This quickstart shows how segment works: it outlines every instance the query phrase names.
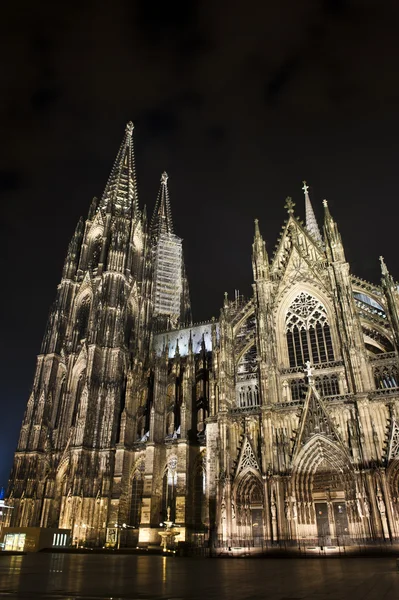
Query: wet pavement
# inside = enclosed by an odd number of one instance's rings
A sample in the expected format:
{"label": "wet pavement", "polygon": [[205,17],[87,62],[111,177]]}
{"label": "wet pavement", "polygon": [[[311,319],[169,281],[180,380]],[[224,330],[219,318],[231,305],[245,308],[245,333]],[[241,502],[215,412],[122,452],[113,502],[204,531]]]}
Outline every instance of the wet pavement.
{"label": "wet pavement", "polygon": [[69,598],[93,599],[180,600],[225,600],[257,599],[276,600],[379,600],[399,598],[399,574],[395,558],[262,559],[199,559],[138,555],[60,554],[29,554],[25,556],[0,556],[0,598],[59,600]]}

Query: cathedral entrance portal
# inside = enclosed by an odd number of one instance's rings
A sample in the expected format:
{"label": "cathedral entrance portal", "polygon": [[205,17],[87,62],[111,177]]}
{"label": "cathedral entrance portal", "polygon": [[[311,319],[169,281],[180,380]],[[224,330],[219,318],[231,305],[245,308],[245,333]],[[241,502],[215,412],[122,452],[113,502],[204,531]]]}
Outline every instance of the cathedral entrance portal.
{"label": "cathedral entrance portal", "polygon": [[336,533],[338,540],[343,540],[349,536],[349,527],[347,513],[346,504],[343,502],[334,502],[333,504],[334,518]]}
{"label": "cathedral entrance portal", "polygon": [[315,504],[316,519],[317,527],[317,532],[320,546],[331,545],[331,539],[329,519],[328,512],[328,506],[326,502],[319,502]]}
{"label": "cathedral entrance portal", "polygon": [[257,508],[253,507],[251,508],[252,530],[252,537],[255,546],[261,545],[262,538],[263,534],[263,512],[262,508]]}
{"label": "cathedral entrance portal", "polygon": [[[345,482],[341,474],[331,466],[327,460],[322,460],[312,478],[312,495],[315,508],[317,531],[320,546],[344,542],[344,537],[349,535],[347,512],[345,498]],[[336,538],[336,541],[332,542],[331,538]]]}
{"label": "cathedral entrance portal", "polygon": [[347,545],[350,541],[350,529],[347,504],[348,500],[352,501],[356,496],[354,475],[347,457],[342,451],[339,445],[324,436],[317,435],[302,450],[296,465],[294,491],[298,507],[298,534],[301,539],[323,546],[334,545]]}
{"label": "cathedral entrance portal", "polygon": [[237,521],[239,538],[243,541],[250,541],[252,545],[257,546],[262,544],[264,533],[264,508],[262,484],[258,477],[250,471],[241,480],[238,486],[236,495],[237,505]]}

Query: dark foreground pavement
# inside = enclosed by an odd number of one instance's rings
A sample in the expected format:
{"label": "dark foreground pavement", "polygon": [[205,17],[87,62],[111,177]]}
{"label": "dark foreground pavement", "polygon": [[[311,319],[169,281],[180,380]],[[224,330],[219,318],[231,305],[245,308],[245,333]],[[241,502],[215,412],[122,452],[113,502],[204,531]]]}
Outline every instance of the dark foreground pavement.
{"label": "dark foreground pavement", "polygon": [[396,568],[396,558],[298,559],[197,559],[154,556],[67,554],[50,554],[17,556],[0,556],[0,598],[59,600],[69,598],[93,599],[182,600],[225,600],[253,599],[278,600],[399,600],[399,572]]}

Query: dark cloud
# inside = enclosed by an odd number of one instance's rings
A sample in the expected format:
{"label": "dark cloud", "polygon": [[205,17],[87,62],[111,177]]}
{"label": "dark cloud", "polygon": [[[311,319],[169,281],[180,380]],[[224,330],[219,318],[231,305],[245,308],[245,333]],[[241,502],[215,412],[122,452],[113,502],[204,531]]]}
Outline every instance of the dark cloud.
{"label": "dark cloud", "polygon": [[176,111],[169,110],[160,108],[147,111],[140,115],[137,123],[144,126],[149,134],[154,137],[162,137],[176,132],[180,126],[180,122]]}
{"label": "dark cloud", "polygon": [[269,80],[266,85],[266,99],[267,103],[274,103],[279,95],[283,92],[289,82],[299,73],[301,66],[301,58],[298,56],[293,56],[284,61],[271,75]]}
{"label": "dark cloud", "polygon": [[8,192],[15,191],[22,187],[24,179],[21,173],[16,170],[0,170],[0,192]]}
{"label": "dark cloud", "polygon": [[161,0],[155,0],[150,3],[145,0],[140,0],[137,4],[137,26],[143,33],[153,35],[156,41],[162,41],[158,38],[163,35],[167,36],[174,32],[184,33],[188,27],[196,27],[199,9],[199,0],[184,3],[174,0],[167,3]]}
{"label": "dark cloud", "polygon": [[341,16],[345,14],[348,10],[351,4],[350,0],[324,0],[323,5],[324,11],[330,16]]}
{"label": "dark cloud", "polygon": [[31,102],[32,106],[35,111],[43,112],[49,110],[55,109],[56,105],[59,101],[61,96],[60,90],[53,86],[51,87],[42,87],[34,91],[31,97]]}
{"label": "dark cloud", "polygon": [[226,140],[227,134],[227,132],[225,128],[220,126],[214,126],[209,128],[207,132],[208,136],[212,142],[216,143],[220,143]]}

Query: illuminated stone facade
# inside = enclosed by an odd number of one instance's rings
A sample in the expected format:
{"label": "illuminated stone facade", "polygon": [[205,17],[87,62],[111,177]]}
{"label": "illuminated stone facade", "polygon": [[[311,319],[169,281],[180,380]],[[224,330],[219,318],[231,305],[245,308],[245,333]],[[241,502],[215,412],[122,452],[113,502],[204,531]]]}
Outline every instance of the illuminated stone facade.
{"label": "illuminated stone facade", "polygon": [[[292,200],[287,199],[288,218],[271,261],[256,221],[252,252],[253,298],[225,298],[219,320],[193,326],[180,239],[173,234],[166,173],[162,176],[160,192],[151,225],[139,208],[132,145],[133,126],[129,125],[101,201],[93,201],[86,221],[80,221],[71,242],[43,342],[15,456],[6,502],[14,506],[10,525],[71,529],[74,542],[104,546],[107,529],[126,524],[119,538],[120,545],[160,544],[158,532],[169,508],[182,540],[231,545],[258,545],[299,540],[323,545],[349,543],[361,539],[394,539],[399,537],[399,295],[382,259],[382,286],[370,284],[351,275],[337,227],[324,201],[324,227],[321,235],[305,185],[306,226],[295,217]],[[162,276],[156,281],[158,242],[167,238],[177,243],[180,310],[174,293],[161,303],[163,287],[170,261],[161,262]],[[174,305],[171,314],[161,308]]]}

